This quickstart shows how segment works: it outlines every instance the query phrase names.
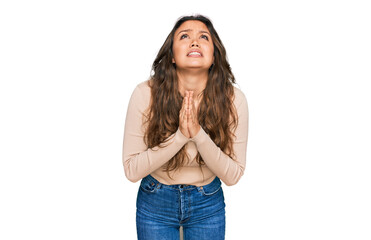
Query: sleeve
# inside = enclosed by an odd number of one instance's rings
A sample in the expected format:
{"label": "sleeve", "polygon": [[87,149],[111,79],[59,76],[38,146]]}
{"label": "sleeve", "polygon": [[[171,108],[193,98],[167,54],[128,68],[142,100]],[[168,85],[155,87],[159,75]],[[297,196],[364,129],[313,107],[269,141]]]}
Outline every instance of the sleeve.
{"label": "sleeve", "polygon": [[136,182],[159,168],[173,157],[190,139],[183,135],[179,129],[168,138],[166,144],[165,142],[166,147],[161,148],[157,146],[151,149],[147,147],[143,139],[144,133],[142,122],[142,116],[148,105],[144,99],[141,88],[137,86],[132,93],[129,103],[126,116],[124,132],[122,159],[126,176],[131,182]]}
{"label": "sleeve", "polygon": [[209,169],[223,181],[226,185],[230,186],[237,183],[244,173],[246,162],[246,153],[248,133],[248,105],[244,94],[240,91],[240,100],[236,107],[238,115],[238,125],[235,132],[236,137],[233,145],[236,158],[236,161],[232,159],[227,155],[218,147],[204,130],[201,126],[199,133],[190,140],[196,143],[198,151]]}

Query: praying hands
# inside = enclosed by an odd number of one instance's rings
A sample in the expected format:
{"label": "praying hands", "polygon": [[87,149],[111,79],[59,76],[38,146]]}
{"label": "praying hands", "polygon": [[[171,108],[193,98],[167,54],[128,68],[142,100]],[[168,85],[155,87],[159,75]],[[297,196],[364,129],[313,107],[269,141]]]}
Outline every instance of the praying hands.
{"label": "praying hands", "polygon": [[193,97],[193,91],[185,91],[185,94],[179,116],[179,128],[183,135],[189,138],[193,138],[199,131],[201,127],[200,126],[197,117],[197,111]]}

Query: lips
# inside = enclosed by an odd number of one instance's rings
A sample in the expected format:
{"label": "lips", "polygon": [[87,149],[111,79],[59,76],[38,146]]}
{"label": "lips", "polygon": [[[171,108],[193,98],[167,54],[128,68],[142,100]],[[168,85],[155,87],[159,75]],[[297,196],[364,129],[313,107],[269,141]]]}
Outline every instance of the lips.
{"label": "lips", "polygon": [[201,51],[197,50],[192,50],[188,52],[187,56],[192,57],[202,57],[202,55]]}

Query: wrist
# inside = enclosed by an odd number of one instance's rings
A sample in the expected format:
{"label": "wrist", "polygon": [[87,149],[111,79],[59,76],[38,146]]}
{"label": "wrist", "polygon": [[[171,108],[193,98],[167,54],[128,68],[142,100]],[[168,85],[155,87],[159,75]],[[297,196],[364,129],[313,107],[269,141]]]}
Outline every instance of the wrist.
{"label": "wrist", "polygon": [[193,133],[192,135],[191,133],[191,138],[195,137],[200,131],[201,130],[201,126],[199,124],[196,128],[196,129]]}

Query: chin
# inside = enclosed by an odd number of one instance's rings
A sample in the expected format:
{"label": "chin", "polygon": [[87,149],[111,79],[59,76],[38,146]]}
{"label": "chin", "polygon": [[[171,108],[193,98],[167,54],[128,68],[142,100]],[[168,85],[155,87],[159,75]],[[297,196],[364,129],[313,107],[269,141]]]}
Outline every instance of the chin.
{"label": "chin", "polygon": [[209,68],[204,66],[190,66],[183,69],[187,70],[200,71],[208,71]]}
{"label": "chin", "polygon": [[206,64],[201,64],[197,63],[197,64],[195,63],[193,64],[189,64],[182,67],[185,68],[193,68],[204,69],[208,69],[211,67],[211,63],[210,65]]}

